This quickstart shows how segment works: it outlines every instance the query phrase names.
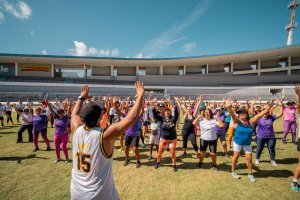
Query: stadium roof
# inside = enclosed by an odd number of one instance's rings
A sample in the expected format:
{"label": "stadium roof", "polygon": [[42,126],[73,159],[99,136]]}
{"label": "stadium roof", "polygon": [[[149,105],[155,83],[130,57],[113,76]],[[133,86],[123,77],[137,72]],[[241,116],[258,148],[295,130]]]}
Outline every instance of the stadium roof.
{"label": "stadium roof", "polygon": [[238,63],[249,62],[253,62],[259,59],[262,60],[266,60],[283,59],[289,56],[296,57],[300,57],[300,44],[291,46],[269,49],[265,50],[247,51],[233,53],[210,55],[197,56],[189,57],[165,58],[127,58],[105,57],[72,56],[46,55],[18,54],[0,53],[0,62],[9,62],[7,63],[16,62],[20,63],[43,64],[49,64],[47,63],[66,65],[82,65],[84,64],[96,66],[108,66],[112,65],[117,66],[161,66],[159,65],[168,66],[178,66],[182,65],[195,66],[199,66],[199,64],[213,64],[213,65],[230,63],[231,62]]}

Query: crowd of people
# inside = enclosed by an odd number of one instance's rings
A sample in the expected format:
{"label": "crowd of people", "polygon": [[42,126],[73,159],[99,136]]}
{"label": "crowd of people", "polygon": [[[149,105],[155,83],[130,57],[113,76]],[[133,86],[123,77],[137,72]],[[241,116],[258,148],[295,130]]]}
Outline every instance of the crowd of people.
{"label": "crowd of people", "polygon": [[[252,139],[254,134],[256,144],[255,165],[260,165],[260,157],[265,146],[267,146],[270,156],[270,164],[276,167],[276,140],[273,122],[283,116],[283,126],[282,143],[287,144],[286,136],[291,132],[293,144],[297,145],[299,162],[294,172],[294,176],[291,185],[292,190],[299,192],[298,182],[300,174],[300,129],[298,140],[296,135],[297,125],[297,114],[300,123],[300,85],[295,86],[295,100],[283,104],[284,96],[277,100],[271,99],[266,103],[261,103],[261,99],[247,102],[243,104],[229,98],[218,101],[204,101],[204,97],[200,96],[195,99],[180,97],[169,98],[162,100],[155,98],[144,99],[144,87],[142,82],[136,82],[136,98],[128,97],[124,99],[117,97],[95,97],[89,96],[89,86],[83,86],[80,95],[76,101],[72,98],[63,100],[56,100],[52,104],[45,98],[40,106],[33,106],[31,102],[14,104],[0,105],[0,117],[1,125],[4,126],[3,114],[5,116],[7,125],[13,125],[12,113],[13,107],[17,115],[17,122],[21,121],[21,126],[18,132],[17,143],[23,143],[22,133],[27,130],[28,134],[28,141],[34,143],[34,152],[39,151],[38,138],[40,132],[46,145],[47,152],[51,149],[47,133],[47,125],[49,121],[54,129],[54,144],[57,159],[53,162],[61,162],[60,149],[61,145],[65,156],[65,163],[69,162],[67,143],[72,141],[72,156],[73,164],[71,186],[71,199],[89,199],[96,196],[107,199],[119,199],[118,194],[114,184],[111,165],[115,139],[119,139],[120,145],[119,151],[125,151],[124,167],[131,163],[129,153],[134,153],[136,160],[136,169],[142,166],[139,152],[140,138],[142,142],[141,147],[147,148],[146,135],[149,134],[149,162],[156,156],[152,153],[154,146],[157,153],[154,168],[158,170],[162,165],[162,156],[165,151],[171,152],[172,168],[174,172],[178,171],[176,160],[177,137],[180,133],[178,128],[181,115],[183,123],[181,130],[183,154],[188,154],[187,145],[189,140],[193,148],[195,157],[200,160],[196,166],[202,169],[204,157],[208,147],[212,162],[212,170],[218,173],[217,156],[218,139],[222,145],[223,155],[230,158],[229,149],[233,148],[231,167],[232,177],[238,179],[242,178],[235,171],[237,161],[243,149],[248,169],[248,177],[251,182],[257,182],[252,172]],[[278,106],[278,112],[272,112]],[[201,137],[198,144],[197,136]],[[92,156],[96,154],[101,156]]]}

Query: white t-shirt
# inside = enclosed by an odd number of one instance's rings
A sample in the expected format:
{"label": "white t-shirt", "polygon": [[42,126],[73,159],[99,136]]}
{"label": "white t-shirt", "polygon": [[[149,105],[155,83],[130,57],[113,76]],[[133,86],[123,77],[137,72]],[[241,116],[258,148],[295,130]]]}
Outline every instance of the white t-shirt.
{"label": "white t-shirt", "polygon": [[110,115],[114,115],[115,111],[116,110],[112,107],[111,109],[110,107],[109,114]]}
{"label": "white t-shirt", "polygon": [[23,113],[20,115],[21,120],[21,124],[24,125],[28,125],[31,123],[24,122],[23,119],[25,119],[30,122],[32,122],[32,115],[31,114],[27,114],[27,115]]}
{"label": "white t-shirt", "polygon": [[0,117],[4,116],[3,115],[3,111],[5,110],[5,107],[4,106],[0,106]]}
{"label": "white t-shirt", "polygon": [[12,111],[12,106],[10,105],[6,106],[8,105],[5,105],[5,111]]}
{"label": "white t-shirt", "polygon": [[201,132],[201,136],[200,138],[204,140],[209,140],[209,141],[218,139],[217,138],[217,135],[215,129],[219,124],[215,119],[205,120],[207,119],[203,118],[199,120],[199,125]]}
{"label": "white t-shirt", "polygon": [[18,110],[23,110],[25,106],[24,104],[17,104],[16,106]]}

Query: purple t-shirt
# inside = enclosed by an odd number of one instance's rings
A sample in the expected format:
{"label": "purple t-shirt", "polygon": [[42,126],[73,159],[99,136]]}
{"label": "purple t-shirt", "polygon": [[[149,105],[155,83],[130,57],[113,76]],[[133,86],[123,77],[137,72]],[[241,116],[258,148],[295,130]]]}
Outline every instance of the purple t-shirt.
{"label": "purple t-shirt", "polygon": [[68,134],[68,122],[69,120],[66,114],[61,120],[57,114],[55,114],[54,118],[55,122],[54,120],[55,128],[55,136],[62,136],[66,134]]}
{"label": "purple t-shirt", "polygon": [[[215,127],[215,132],[218,133],[225,133],[226,129],[225,130],[225,126],[221,128],[218,126]],[[222,121],[224,122],[225,120],[225,115],[223,114],[221,114],[218,118]]]}
{"label": "purple t-shirt", "polygon": [[33,123],[33,128],[34,130],[38,130],[39,131],[47,128],[47,117],[48,119],[47,115],[43,114],[39,114],[41,115],[33,115],[32,119]]}
{"label": "purple t-shirt", "polygon": [[258,120],[257,125],[258,129],[257,133],[257,137],[268,138],[275,138],[275,136],[273,126],[273,121],[277,120],[275,115],[272,115],[267,118],[263,118],[263,117]]}
{"label": "purple t-shirt", "polygon": [[[139,131],[138,133],[139,129],[138,127],[139,121],[141,119],[139,119],[130,127],[129,128],[125,133],[125,135],[132,137],[135,137],[139,135]],[[124,117],[128,115],[124,114]]]}

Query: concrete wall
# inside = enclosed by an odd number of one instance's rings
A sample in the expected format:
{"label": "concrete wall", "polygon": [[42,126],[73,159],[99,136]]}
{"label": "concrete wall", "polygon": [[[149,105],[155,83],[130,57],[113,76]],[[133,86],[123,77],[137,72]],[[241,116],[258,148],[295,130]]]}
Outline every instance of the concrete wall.
{"label": "concrete wall", "polygon": [[265,69],[272,68],[280,67],[279,64],[279,60],[271,60],[267,61],[261,61],[261,69]]}
{"label": "concrete wall", "polygon": [[198,66],[186,66],[186,74],[201,74],[201,66],[200,65]]}
{"label": "concrete wall", "polygon": [[145,67],[146,71],[146,75],[159,75],[160,73],[159,69],[160,71],[160,67]]}
{"label": "concrete wall", "polygon": [[118,69],[117,70],[117,75],[120,76],[136,76],[136,67],[119,67],[115,66],[114,68]]}
{"label": "concrete wall", "polygon": [[93,66],[92,71],[92,76],[111,76],[111,66],[106,66],[104,67],[100,66],[102,67],[97,66]]}
{"label": "concrete wall", "polygon": [[251,70],[253,69],[249,66],[253,63],[249,62],[247,63],[233,63],[233,71],[242,71]]}
{"label": "concrete wall", "polygon": [[208,73],[220,73],[225,72],[224,69],[224,65],[208,65]]}
{"label": "concrete wall", "polygon": [[292,61],[291,64],[293,66],[299,66],[300,64],[300,57],[292,57],[291,60]]}
{"label": "concrete wall", "polygon": [[179,73],[179,66],[177,67],[164,67],[163,70],[163,74],[166,75],[178,75]]}

